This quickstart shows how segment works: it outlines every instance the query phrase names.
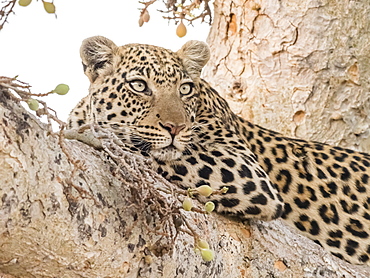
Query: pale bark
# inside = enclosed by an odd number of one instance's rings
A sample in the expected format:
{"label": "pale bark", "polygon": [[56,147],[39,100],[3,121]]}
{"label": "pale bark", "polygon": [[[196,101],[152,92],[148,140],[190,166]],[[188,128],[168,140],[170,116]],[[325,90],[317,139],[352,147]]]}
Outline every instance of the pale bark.
{"label": "pale bark", "polygon": [[370,83],[369,79],[370,65],[370,6],[368,0],[351,1],[265,0],[245,1],[237,0],[215,0],[214,22],[208,39],[212,55],[205,69],[205,79],[211,82],[230,103],[234,111],[251,121],[289,136],[320,141],[362,151],[370,152]]}
{"label": "pale bark", "polygon": [[[144,181],[153,188],[165,187],[161,180],[152,175],[146,164],[132,156],[127,157],[125,182],[118,178],[117,165],[102,151],[98,151],[80,142],[65,142],[65,148],[72,157],[80,159],[86,168],[72,175],[73,165],[62,150],[56,136],[48,135],[46,127],[19,105],[10,100],[6,91],[0,91],[0,178],[2,182],[0,189],[0,273],[21,277],[218,277],[310,277],[370,277],[369,268],[350,265],[330,255],[306,238],[298,235],[279,221],[269,223],[255,222],[250,226],[229,220],[214,214],[208,216],[193,212],[185,213],[189,222],[200,235],[208,240],[216,255],[212,262],[206,263],[193,251],[193,238],[181,232],[173,244],[157,234],[148,231],[141,219],[151,219],[150,228],[159,227],[158,232],[169,231],[162,226],[156,209],[140,211],[146,215],[138,215],[135,209],[126,209],[130,199],[138,195],[131,188],[141,187]],[[164,202],[175,202],[172,195],[157,191]],[[283,260],[287,269],[274,264]]]}
{"label": "pale bark", "polygon": [[[211,50],[211,57],[202,74],[228,101],[233,110],[244,118],[262,126],[282,133],[288,136],[324,142],[370,153],[370,83],[368,78],[370,70],[370,7],[368,1],[339,1],[263,0],[259,1],[215,0],[214,21],[208,40]],[[271,244],[273,253],[288,263],[298,264],[303,261],[312,259],[310,252],[306,253],[304,246],[294,248],[292,252],[286,252],[285,245],[272,245],[271,241],[285,242],[287,236],[279,234],[277,238],[269,233],[277,230],[276,222],[262,224],[266,229],[268,235],[262,240],[266,249]],[[327,271],[331,259],[322,265],[316,265],[317,270],[324,269],[324,275],[319,271],[311,273],[297,272],[288,277],[340,277],[339,273]],[[269,275],[262,270],[252,277],[264,277]],[[360,268],[359,274],[352,273],[349,277],[357,277],[368,268]],[[297,252],[301,255],[301,259],[290,259],[297,256]],[[312,261],[313,265],[319,262]]]}

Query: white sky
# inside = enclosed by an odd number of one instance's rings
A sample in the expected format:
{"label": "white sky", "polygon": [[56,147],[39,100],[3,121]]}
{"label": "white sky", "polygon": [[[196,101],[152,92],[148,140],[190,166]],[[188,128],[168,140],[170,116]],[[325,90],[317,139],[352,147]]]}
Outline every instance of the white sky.
{"label": "white sky", "polygon": [[210,26],[204,23],[200,24],[194,23],[195,27],[187,26],[188,32],[186,36],[182,38],[176,37],[176,27],[173,22],[169,24],[156,9],[164,9],[162,1],[149,9],[151,20],[142,27],[138,27],[139,12],[138,8],[142,7],[137,0],[55,0],[57,19],[52,15],[45,12],[41,1],[33,0],[29,6],[23,8],[17,4],[14,10],[16,14],[9,17],[8,22],[0,32],[0,76],[12,77],[19,75],[19,80],[29,83],[32,87],[32,93],[45,93],[53,89],[60,83],[64,83],[70,85],[70,92],[65,96],[53,95],[44,98],[49,106],[57,111],[60,119],[66,121],[70,111],[83,96],[87,95],[89,83],[87,77],[83,74],[81,62],[79,55],[79,48],[83,39],[96,35],[102,35],[112,40],[118,45],[130,43],[141,43],[157,45],[177,51],[186,41],[193,39],[206,41]]}

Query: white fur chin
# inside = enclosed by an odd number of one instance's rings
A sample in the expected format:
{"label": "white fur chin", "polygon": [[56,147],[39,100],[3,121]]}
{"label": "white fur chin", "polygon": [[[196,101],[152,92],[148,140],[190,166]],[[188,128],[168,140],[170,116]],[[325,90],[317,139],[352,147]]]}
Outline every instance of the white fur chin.
{"label": "white fur chin", "polygon": [[169,149],[167,148],[163,149],[159,149],[151,150],[150,153],[153,157],[159,160],[164,161],[172,161],[180,158],[182,154],[182,152],[176,149],[172,148]]}

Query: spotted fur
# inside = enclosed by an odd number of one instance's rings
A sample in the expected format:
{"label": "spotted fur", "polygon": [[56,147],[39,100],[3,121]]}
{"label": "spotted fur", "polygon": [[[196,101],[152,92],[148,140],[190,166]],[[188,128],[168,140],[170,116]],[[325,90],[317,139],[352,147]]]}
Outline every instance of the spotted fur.
{"label": "spotted fur", "polygon": [[71,113],[68,128],[77,128],[88,123],[96,123],[115,132],[132,150],[154,158],[156,170],[169,180],[183,188],[197,187],[206,184],[216,189],[228,186],[228,193],[199,199],[204,202],[210,200],[216,203],[216,211],[245,219],[255,218],[269,221],[281,216],[287,223],[338,257],[355,264],[370,264],[370,186],[370,155],[320,143],[288,138],[248,122],[233,113],[224,99],[205,81],[200,78],[200,71],[209,59],[209,49],[205,43],[194,41],[187,42],[177,53],[155,46],[135,44],[118,47],[108,39],[101,37],[92,37],[84,41],[80,50],[85,72],[91,82],[89,95],[82,100]]}

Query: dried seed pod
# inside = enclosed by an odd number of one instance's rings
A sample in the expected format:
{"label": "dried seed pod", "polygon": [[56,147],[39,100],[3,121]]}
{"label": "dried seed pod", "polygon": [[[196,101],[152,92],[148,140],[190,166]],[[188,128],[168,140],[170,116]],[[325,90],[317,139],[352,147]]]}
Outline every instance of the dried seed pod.
{"label": "dried seed pod", "polygon": [[141,15],[138,22],[140,28],[141,27],[142,27],[144,23],[144,21]]}
{"label": "dried seed pod", "polygon": [[187,32],[186,26],[183,24],[182,19],[176,30],[176,33],[179,38],[180,36],[180,38],[185,36]]}
{"label": "dried seed pod", "polygon": [[56,9],[54,4],[52,3],[43,1],[44,8],[46,12],[51,14],[55,13],[55,11]]}
{"label": "dried seed pod", "polygon": [[33,0],[19,0],[18,4],[21,6],[25,6],[24,7],[29,5],[32,1]]}
{"label": "dried seed pod", "polygon": [[142,18],[144,22],[148,22],[150,20],[150,16],[148,11],[146,9],[142,16]]}

